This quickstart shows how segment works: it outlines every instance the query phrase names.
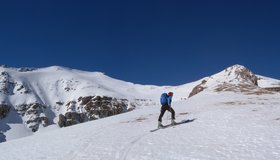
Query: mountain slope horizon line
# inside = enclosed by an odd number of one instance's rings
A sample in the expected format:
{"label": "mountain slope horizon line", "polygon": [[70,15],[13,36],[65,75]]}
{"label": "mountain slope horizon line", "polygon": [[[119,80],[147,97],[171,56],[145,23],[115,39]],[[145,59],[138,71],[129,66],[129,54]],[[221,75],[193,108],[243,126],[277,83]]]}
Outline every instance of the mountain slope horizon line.
{"label": "mountain slope horizon line", "polygon": [[[137,83],[132,82],[128,81],[123,81],[125,80],[115,78],[111,76],[108,76],[105,72],[99,71],[91,71],[80,69],[71,68],[66,66],[55,65],[43,67],[35,68],[37,67],[12,67],[5,65],[0,65],[0,69],[2,68],[9,69],[20,72],[29,72],[39,70],[51,70],[56,71],[60,70],[71,71],[75,71],[91,73],[99,74],[113,78],[117,80],[119,80],[130,83],[137,84]],[[233,65],[232,65],[223,69],[222,71],[226,70],[232,70],[238,68],[243,68],[252,72],[253,73],[250,69],[243,65],[239,64],[235,64]],[[139,84],[140,85],[144,85],[161,86],[167,86],[165,85],[146,84]],[[179,85],[166,85],[169,86],[181,86]],[[182,84],[181,85],[187,84],[185,83],[190,83],[192,82],[187,82]],[[275,79],[277,80],[279,79],[273,78],[271,79]],[[201,80],[203,78],[202,76]],[[218,70],[217,72],[219,72]]]}

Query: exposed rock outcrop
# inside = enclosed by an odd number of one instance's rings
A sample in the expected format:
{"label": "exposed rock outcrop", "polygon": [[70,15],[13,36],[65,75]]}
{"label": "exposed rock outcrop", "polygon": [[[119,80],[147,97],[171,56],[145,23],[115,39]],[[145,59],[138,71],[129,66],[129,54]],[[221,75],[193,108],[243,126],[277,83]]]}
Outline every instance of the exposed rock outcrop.
{"label": "exposed rock outcrop", "polygon": [[280,92],[280,87],[268,87],[266,88],[262,88],[269,91],[277,92]]}
{"label": "exposed rock outcrop", "polygon": [[84,106],[84,108],[87,112],[87,115],[90,120],[96,119],[98,118],[102,118],[118,114],[123,113],[128,111],[128,101],[125,99],[119,99],[103,96],[105,97],[98,96],[94,96],[96,97],[92,97]]}
{"label": "exposed rock outcrop", "polygon": [[205,80],[203,80],[200,84],[193,88],[193,89],[189,95],[188,98],[189,98],[197,94],[205,89],[206,88],[202,85],[205,85],[207,81]]}
{"label": "exposed rock outcrop", "polygon": [[58,125],[61,127],[65,127],[73,125],[84,122],[85,120],[85,114],[83,113],[71,112],[67,112],[65,115],[61,114],[60,113],[59,118]]}
{"label": "exposed rock outcrop", "polygon": [[6,117],[9,112],[9,111],[11,107],[9,105],[1,104],[0,105],[0,119],[2,119]]}
{"label": "exposed rock outcrop", "polygon": [[13,89],[15,85],[14,83],[9,81],[9,77],[10,77],[8,73],[8,72],[3,71],[3,72],[0,73],[0,92],[7,95],[12,95],[13,93]]}
{"label": "exposed rock outcrop", "polygon": [[15,87],[14,92],[19,92],[21,94],[26,94],[31,93],[31,91],[25,84],[20,82],[16,82],[15,85],[14,89]]}
{"label": "exposed rock outcrop", "polygon": [[42,111],[47,107],[39,103],[32,103],[30,104],[26,104],[16,105],[15,109],[23,118],[24,122],[28,128],[29,128],[34,132],[36,132],[38,129],[40,124],[41,124],[45,127],[48,125],[49,121],[44,112]]}
{"label": "exposed rock outcrop", "polygon": [[135,108],[135,106],[133,106],[125,99],[119,99],[111,97],[103,96],[88,96],[84,97],[80,97],[78,98],[78,102],[74,101],[71,101],[66,104],[67,108],[67,112],[64,115],[60,113],[59,118],[58,124],[61,128],[62,127],[70,126],[75,124],[85,122],[83,121],[93,120],[110,116],[126,112],[131,110]]}
{"label": "exposed rock outcrop", "polygon": [[264,94],[272,94],[272,92],[263,88],[258,87],[258,86],[246,84],[236,84],[225,83],[217,85],[216,89],[215,90],[215,91],[220,92],[224,91],[235,92],[239,92],[250,95],[251,94],[259,95]]}
{"label": "exposed rock outcrop", "polygon": [[30,72],[38,69],[35,68],[23,67],[20,68],[16,71],[23,72]]}

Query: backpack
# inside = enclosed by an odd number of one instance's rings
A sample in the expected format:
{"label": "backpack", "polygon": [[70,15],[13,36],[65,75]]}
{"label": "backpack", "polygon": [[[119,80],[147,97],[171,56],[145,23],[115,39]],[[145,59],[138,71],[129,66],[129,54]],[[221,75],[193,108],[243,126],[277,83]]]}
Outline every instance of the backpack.
{"label": "backpack", "polygon": [[160,99],[161,106],[162,105],[167,105],[168,104],[168,100],[167,99],[168,95],[166,93],[162,93]]}

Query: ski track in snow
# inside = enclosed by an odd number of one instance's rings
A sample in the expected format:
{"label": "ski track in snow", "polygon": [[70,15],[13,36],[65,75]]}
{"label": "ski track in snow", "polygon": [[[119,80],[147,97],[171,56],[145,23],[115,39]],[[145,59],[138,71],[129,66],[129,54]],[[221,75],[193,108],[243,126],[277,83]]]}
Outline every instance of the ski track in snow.
{"label": "ski track in snow", "polygon": [[[142,135],[140,136],[131,141],[125,146],[123,148],[120,152],[121,153],[120,160],[127,160],[130,152],[132,151],[139,141],[141,141],[148,133],[144,135]],[[116,156],[116,159],[119,159],[119,152]]]}

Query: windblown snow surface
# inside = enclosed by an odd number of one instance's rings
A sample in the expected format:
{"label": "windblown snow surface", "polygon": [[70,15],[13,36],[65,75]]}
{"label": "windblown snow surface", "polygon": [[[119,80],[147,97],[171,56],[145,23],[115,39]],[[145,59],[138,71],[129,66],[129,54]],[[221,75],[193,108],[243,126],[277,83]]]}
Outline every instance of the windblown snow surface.
{"label": "windblown snow surface", "polygon": [[[157,120],[159,113],[159,106],[147,106],[138,108],[134,111],[123,114],[52,131],[40,132],[32,136],[20,139],[10,141],[0,144],[0,160],[7,160],[110,160],[183,160],[196,159],[203,160],[215,159],[246,160],[250,159],[259,160],[276,160],[280,159],[280,106],[279,94],[265,95],[245,95],[228,92],[223,93],[205,92],[186,100],[179,100],[173,103],[173,107],[176,112],[176,122],[187,120],[190,122],[152,132],[149,130],[157,128]],[[163,123],[170,124],[170,113],[166,112]]]}

